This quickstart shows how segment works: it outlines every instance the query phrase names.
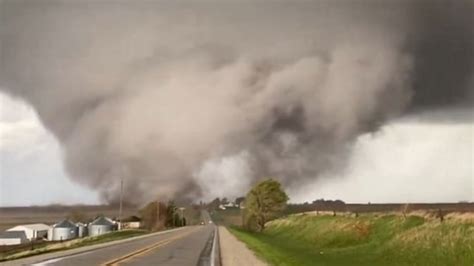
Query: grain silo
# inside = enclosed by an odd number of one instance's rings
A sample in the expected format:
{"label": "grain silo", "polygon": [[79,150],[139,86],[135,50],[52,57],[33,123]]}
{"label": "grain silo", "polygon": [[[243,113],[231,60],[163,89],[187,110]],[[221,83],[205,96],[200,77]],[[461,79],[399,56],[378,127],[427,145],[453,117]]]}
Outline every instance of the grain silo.
{"label": "grain silo", "polygon": [[59,223],[55,224],[53,227],[53,236],[52,240],[55,241],[59,241],[71,239],[76,238],[78,234],[78,229],[76,225],[70,221],[68,220],[64,220]]}
{"label": "grain silo", "polygon": [[88,227],[84,224],[79,222],[79,223],[76,224],[76,225],[78,229],[78,237],[82,238],[83,237],[87,236],[88,234]]}
{"label": "grain silo", "polygon": [[115,223],[110,219],[103,216],[100,216],[90,223],[89,228],[89,236],[95,236],[111,232],[111,231],[115,230]]}

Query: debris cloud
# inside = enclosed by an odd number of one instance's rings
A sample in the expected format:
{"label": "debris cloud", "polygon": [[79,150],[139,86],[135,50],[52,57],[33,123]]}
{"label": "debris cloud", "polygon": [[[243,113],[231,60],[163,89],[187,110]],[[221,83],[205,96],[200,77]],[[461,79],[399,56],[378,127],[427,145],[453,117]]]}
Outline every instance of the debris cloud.
{"label": "debris cloud", "polygon": [[22,98],[34,107],[43,123],[63,145],[66,169],[74,181],[99,191],[105,201],[116,201],[122,177],[127,185],[126,200],[140,204],[154,198],[210,198],[228,193],[238,195],[259,178],[274,176],[290,187],[301,186],[343,165],[355,139],[362,134],[375,131],[390,119],[409,113],[449,107],[470,108],[472,100],[474,35],[472,25],[473,3],[469,1],[379,1],[332,1],[284,2],[262,1],[237,2],[179,1],[128,1],[2,0],[0,6],[0,88],[8,94]]}

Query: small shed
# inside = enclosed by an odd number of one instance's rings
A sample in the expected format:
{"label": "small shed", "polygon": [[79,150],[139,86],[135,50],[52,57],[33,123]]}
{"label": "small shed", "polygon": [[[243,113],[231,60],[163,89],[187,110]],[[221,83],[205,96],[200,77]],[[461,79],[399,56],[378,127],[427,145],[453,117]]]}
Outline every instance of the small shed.
{"label": "small shed", "polygon": [[24,231],[27,238],[28,239],[37,239],[46,238],[48,234],[48,231],[51,227],[45,224],[26,224],[24,225],[19,225],[9,229],[6,231]]}
{"label": "small shed", "polygon": [[26,235],[24,231],[7,231],[0,233],[0,246],[5,245],[17,245],[22,244],[28,242],[27,236]]}
{"label": "small shed", "polygon": [[90,236],[95,236],[111,232],[115,230],[116,226],[116,224],[110,219],[103,216],[99,216],[99,217],[94,220],[94,221],[90,223],[88,230]]}
{"label": "small shed", "polygon": [[78,227],[72,222],[66,219],[58,223],[53,226],[53,236],[52,240],[55,241],[59,241],[73,239],[77,237],[78,235]]}
{"label": "small shed", "polygon": [[126,218],[124,218],[121,222],[121,229],[137,229],[141,227],[141,220],[139,217],[135,216],[130,216]]}

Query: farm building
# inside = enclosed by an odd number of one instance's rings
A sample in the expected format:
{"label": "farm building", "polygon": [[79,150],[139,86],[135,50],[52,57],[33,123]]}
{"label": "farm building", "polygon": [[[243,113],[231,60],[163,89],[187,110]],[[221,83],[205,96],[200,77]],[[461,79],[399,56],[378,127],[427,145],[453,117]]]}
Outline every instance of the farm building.
{"label": "farm building", "polygon": [[78,229],[78,237],[82,238],[83,237],[87,236],[88,234],[88,230],[87,225],[79,222],[80,223],[76,223],[76,225]]}
{"label": "farm building", "polygon": [[233,202],[229,202],[223,205],[225,208],[234,208],[239,207],[238,205]]}
{"label": "farm building", "polygon": [[131,217],[124,218],[121,222],[121,229],[137,229],[141,227],[141,220],[139,217],[135,216],[129,216]]}
{"label": "farm building", "polygon": [[51,227],[45,224],[27,224],[25,225],[19,225],[9,229],[6,231],[23,231],[25,234],[27,239],[37,239],[46,238],[48,234],[48,231]]}
{"label": "farm building", "polygon": [[0,233],[0,246],[5,245],[17,245],[22,244],[28,242],[28,241],[27,237],[24,231],[6,231],[2,233]]}
{"label": "farm building", "polygon": [[99,216],[99,217],[89,224],[89,229],[88,227],[89,235],[91,236],[95,236],[111,232],[115,230],[116,230],[116,224],[110,219],[103,216]]}
{"label": "farm building", "polygon": [[63,220],[53,226],[53,235],[52,240],[55,241],[59,241],[72,239],[77,237],[78,235],[78,228],[75,224],[68,220]]}

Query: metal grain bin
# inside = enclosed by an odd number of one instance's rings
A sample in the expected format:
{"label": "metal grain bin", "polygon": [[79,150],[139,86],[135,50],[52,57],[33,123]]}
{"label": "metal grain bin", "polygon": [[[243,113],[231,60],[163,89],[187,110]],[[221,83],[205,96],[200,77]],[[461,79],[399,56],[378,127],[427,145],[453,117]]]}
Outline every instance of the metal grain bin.
{"label": "metal grain bin", "polygon": [[111,232],[111,231],[115,230],[115,225],[113,221],[103,216],[100,216],[92,222],[89,226],[89,236],[95,236]]}
{"label": "metal grain bin", "polygon": [[78,237],[80,238],[84,237],[88,235],[88,228],[85,224],[81,223],[77,223],[76,225],[78,229]]}
{"label": "metal grain bin", "polygon": [[48,229],[48,232],[47,237],[48,241],[52,241],[53,239],[53,227],[52,227]]}
{"label": "metal grain bin", "polygon": [[59,241],[72,239],[77,237],[78,233],[78,229],[76,225],[70,221],[68,220],[63,220],[63,221],[53,226],[53,236],[52,240],[55,241]]}

